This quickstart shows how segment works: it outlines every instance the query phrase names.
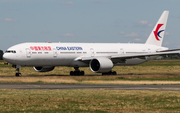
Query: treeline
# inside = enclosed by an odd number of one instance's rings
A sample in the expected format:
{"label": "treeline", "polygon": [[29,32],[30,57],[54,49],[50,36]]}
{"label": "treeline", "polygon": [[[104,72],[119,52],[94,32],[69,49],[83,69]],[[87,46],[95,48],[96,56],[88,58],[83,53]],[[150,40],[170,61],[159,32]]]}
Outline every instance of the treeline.
{"label": "treeline", "polygon": [[162,59],[180,59],[180,54],[175,54],[173,55],[169,55],[165,58]]}
{"label": "treeline", "polygon": [[0,50],[0,60],[3,60],[3,54],[4,54],[2,50]]}

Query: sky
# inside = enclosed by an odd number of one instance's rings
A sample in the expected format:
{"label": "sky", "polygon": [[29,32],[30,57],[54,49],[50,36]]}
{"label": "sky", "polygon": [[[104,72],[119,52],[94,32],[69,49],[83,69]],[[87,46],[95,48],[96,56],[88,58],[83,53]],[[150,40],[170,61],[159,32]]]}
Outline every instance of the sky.
{"label": "sky", "polygon": [[164,10],[170,11],[164,39],[163,42],[163,46],[168,47],[171,49],[180,48],[180,34],[179,36],[180,28],[180,10],[179,3],[180,5],[180,0],[0,0],[0,50],[4,51],[10,47],[17,44],[27,42],[68,42],[105,43],[145,43],[148,37],[155,25]]}

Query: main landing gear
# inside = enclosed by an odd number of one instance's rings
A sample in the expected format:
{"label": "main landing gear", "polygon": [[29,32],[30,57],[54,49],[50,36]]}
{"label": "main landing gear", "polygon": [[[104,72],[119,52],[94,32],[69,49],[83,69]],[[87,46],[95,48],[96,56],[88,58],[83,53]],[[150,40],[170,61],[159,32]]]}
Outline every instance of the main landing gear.
{"label": "main landing gear", "polygon": [[102,73],[102,75],[117,75],[116,71],[109,71],[111,72]]}
{"label": "main landing gear", "polygon": [[12,67],[16,68],[16,72],[17,71],[15,75],[15,76],[19,77],[22,76],[20,72],[20,70],[21,66],[17,65],[13,65]]}
{"label": "main landing gear", "polygon": [[84,71],[80,71],[79,68],[80,67],[74,67],[75,71],[71,71],[70,74],[71,75],[84,75]]}

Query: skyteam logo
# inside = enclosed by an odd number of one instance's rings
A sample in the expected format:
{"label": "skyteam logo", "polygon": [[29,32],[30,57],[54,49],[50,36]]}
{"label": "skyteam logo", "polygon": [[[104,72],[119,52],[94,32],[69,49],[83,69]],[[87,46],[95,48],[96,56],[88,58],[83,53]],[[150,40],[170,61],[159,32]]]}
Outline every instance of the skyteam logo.
{"label": "skyteam logo", "polygon": [[160,33],[164,31],[164,30],[159,31],[159,29],[160,29],[162,25],[165,25],[163,24],[158,24],[156,30],[155,29],[154,33],[156,40],[160,41],[159,37],[160,38],[162,38],[160,35]]}

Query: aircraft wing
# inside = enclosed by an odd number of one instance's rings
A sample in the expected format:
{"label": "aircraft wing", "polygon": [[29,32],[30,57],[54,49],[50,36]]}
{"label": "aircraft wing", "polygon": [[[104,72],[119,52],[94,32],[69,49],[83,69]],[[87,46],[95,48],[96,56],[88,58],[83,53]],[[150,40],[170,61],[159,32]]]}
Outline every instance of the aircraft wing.
{"label": "aircraft wing", "polygon": [[174,52],[170,51],[172,52],[159,52],[151,53],[141,54],[127,55],[126,54],[119,56],[111,56],[111,59],[125,59],[136,58],[140,58],[154,56],[161,56],[173,54],[179,54],[180,52],[180,51],[172,51]]}
{"label": "aircraft wing", "polygon": [[175,51],[179,51],[180,53],[180,49],[173,49],[169,50],[157,51],[158,52],[166,52]]}
{"label": "aircraft wing", "polygon": [[[175,50],[170,50],[160,51],[152,53],[138,54],[123,54],[119,55],[105,56],[113,60],[114,59],[120,59],[118,60],[124,59],[139,58],[144,58],[152,56],[162,56],[175,54],[179,54],[180,53],[180,49],[173,49]],[[82,61],[89,61],[95,58],[100,57],[106,57],[104,56],[98,56],[94,57],[82,57],[75,60]]]}

